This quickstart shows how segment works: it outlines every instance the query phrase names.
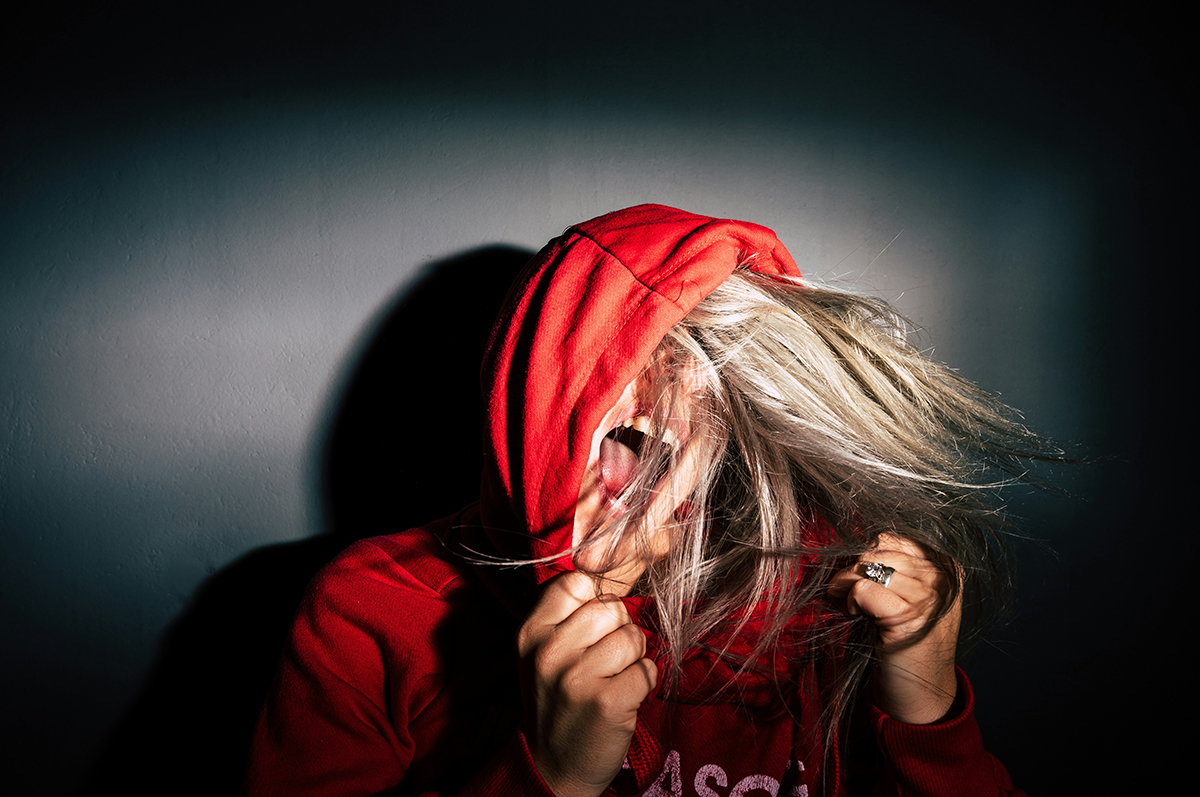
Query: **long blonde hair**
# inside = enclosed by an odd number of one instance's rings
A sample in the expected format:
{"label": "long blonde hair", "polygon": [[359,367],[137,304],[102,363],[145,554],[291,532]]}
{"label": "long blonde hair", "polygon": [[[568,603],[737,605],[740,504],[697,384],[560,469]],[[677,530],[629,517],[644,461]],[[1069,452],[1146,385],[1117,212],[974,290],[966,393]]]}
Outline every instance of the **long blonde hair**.
{"label": "long blonde hair", "polygon": [[[1024,427],[1011,410],[946,367],[927,358],[909,342],[907,323],[885,302],[799,280],[763,275],[741,267],[667,334],[643,374],[659,398],[651,418],[652,430],[640,447],[639,466],[622,499],[631,510],[608,521],[580,544],[606,546],[608,572],[632,549],[646,560],[640,589],[655,598],[659,633],[670,651],[667,688],[676,682],[683,655],[715,632],[737,635],[753,607],[765,608],[765,621],[745,666],[774,648],[791,617],[824,601],[829,577],[869,549],[884,532],[916,540],[951,578],[946,607],[962,592],[965,599],[964,637],[979,633],[983,606],[1005,604],[1011,582],[996,488],[1027,477],[1029,459],[1062,459],[1062,452]],[[867,671],[874,649],[874,625],[833,608],[809,629],[808,647],[838,661],[836,687],[823,696],[825,732],[832,734]]]}

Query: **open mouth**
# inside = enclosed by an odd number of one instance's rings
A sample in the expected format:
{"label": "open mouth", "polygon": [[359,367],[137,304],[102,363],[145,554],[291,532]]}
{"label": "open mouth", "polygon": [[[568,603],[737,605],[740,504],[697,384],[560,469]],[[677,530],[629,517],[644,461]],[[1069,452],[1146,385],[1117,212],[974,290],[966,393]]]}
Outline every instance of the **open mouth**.
{"label": "open mouth", "polygon": [[[600,443],[599,469],[600,479],[605,489],[611,510],[624,510],[624,504],[619,500],[635,476],[639,461],[644,451],[651,447],[651,441],[648,435],[651,426],[649,417],[641,415],[627,419],[606,434]],[[668,428],[664,433],[665,450],[663,461],[660,465],[661,474],[665,475],[671,459],[678,449],[678,437]]]}

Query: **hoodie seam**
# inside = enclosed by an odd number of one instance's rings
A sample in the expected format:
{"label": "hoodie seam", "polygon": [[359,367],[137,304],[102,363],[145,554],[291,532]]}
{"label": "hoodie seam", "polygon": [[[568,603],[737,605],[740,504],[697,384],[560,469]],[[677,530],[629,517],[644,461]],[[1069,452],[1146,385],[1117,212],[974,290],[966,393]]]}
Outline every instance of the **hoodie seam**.
{"label": "hoodie seam", "polygon": [[[586,232],[576,227],[571,227],[570,231],[589,241],[619,264],[633,279],[652,293],[657,295],[687,313],[691,308],[685,306],[676,299],[669,298],[658,290],[657,284],[661,284],[666,278],[674,275],[681,270],[691,261],[691,257],[680,258],[678,263],[668,271],[663,272],[655,285],[649,284],[636,273],[623,259]],[[687,237],[693,236],[698,232],[719,223],[719,220],[712,220],[698,226]],[[675,257],[678,253],[686,251],[677,243],[663,260],[665,262]],[[626,320],[633,314],[630,313]],[[644,299],[638,305],[644,303]]]}

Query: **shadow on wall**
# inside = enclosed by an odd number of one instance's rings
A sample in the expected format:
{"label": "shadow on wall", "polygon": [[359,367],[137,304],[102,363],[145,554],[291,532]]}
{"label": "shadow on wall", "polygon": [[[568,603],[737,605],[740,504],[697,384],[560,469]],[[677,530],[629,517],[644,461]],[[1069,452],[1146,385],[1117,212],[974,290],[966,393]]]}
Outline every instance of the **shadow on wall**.
{"label": "shadow on wall", "polygon": [[239,790],[251,731],[274,672],[293,614],[308,581],[332,556],[359,539],[405,529],[447,514],[477,499],[481,467],[482,404],[477,373],[487,337],[510,283],[533,252],[494,245],[431,264],[416,283],[401,294],[357,365],[337,406],[328,436],[321,442],[323,496],[328,524],[325,533],[309,539],[257,549],[215,574],[197,592],[187,610],[166,633],[157,658],[138,695],[100,753],[83,793],[162,794],[235,794]]}

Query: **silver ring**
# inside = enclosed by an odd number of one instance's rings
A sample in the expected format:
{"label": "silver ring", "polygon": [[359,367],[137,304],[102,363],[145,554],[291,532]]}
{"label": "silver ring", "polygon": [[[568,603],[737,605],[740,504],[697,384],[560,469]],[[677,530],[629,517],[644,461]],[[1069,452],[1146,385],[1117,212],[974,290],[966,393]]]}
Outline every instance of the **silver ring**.
{"label": "silver ring", "polygon": [[885,588],[889,586],[891,579],[896,569],[878,562],[865,563],[865,574],[866,578],[884,586]]}

